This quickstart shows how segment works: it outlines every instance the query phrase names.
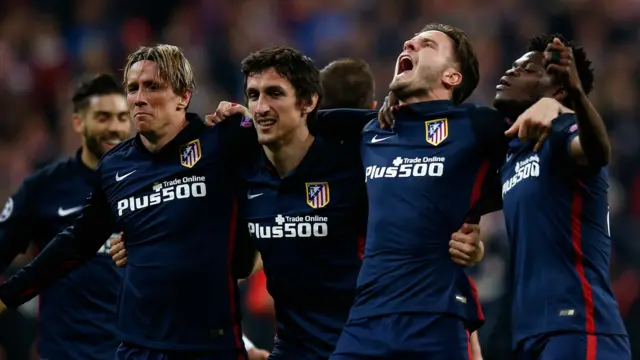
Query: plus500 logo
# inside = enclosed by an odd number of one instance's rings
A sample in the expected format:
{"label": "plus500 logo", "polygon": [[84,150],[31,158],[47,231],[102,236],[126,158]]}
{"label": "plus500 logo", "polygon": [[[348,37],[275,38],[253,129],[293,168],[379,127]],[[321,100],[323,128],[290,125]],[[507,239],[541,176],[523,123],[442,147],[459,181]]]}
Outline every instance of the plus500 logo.
{"label": "plus500 logo", "polygon": [[150,194],[137,197],[131,197],[119,200],[117,206],[119,216],[122,216],[126,210],[133,211],[142,209],[178,199],[183,199],[193,197],[205,197],[207,193],[206,183],[202,182],[194,182],[173,186],[163,186],[161,183],[154,186],[155,193]]}
{"label": "plus500 logo", "polygon": [[259,223],[249,223],[248,226],[249,233],[255,238],[299,238],[322,237],[328,236],[328,226],[326,217],[316,216],[308,216],[304,217],[300,216],[284,216],[278,215],[275,219],[276,225],[263,225]]}
{"label": "plus500 logo", "polygon": [[[444,172],[444,158],[418,158],[414,159],[397,157],[399,158],[394,159],[391,166],[382,166],[374,165],[366,167],[365,172],[365,181],[366,181],[378,178],[398,178],[419,177],[423,177],[427,176],[432,177],[441,177]],[[435,159],[442,160],[440,161],[432,161]]]}

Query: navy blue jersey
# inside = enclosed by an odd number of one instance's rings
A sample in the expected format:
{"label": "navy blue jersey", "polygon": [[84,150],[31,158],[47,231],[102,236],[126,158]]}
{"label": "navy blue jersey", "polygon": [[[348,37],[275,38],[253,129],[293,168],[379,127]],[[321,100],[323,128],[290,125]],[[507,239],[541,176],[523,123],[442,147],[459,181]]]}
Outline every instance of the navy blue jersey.
{"label": "navy blue jersey", "polygon": [[482,214],[495,210],[485,199],[485,192],[497,182],[497,171],[504,159],[506,121],[494,110],[469,104],[455,106],[449,101],[433,101],[402,106],[398,111],[394,130],[382,129],[374,121],[363,130],[362,153],[369,204],[369,213],[364,262],[359,276],[357,295],[351,314],[353,319],[400,313],[412,313],[455,314],[466,320],[469,329],[474,330],[482,323],[482,312],[472,283],[463,268],[452,262],[448,251],[451,234],[457,231],[464,222],[477,222]]}
{"label": "navy blue jersey", "polygon": [[114,225],[125,233],[128,260],[119,299],[118,328],[121,340],[134,345],[162,351],[226,351],[243,346],[238,322],[240,318],[237,284],[232,272],[232,254],[234,250],[234,203],[239,183],[236,170],[242,163],[249,149],[243,139],[255,144],[255,131],[233,119],[208,129],[196,115],[188,114],[189,123],[176,137],[156,153],[147,152],[139,135],[118,145],[104,156],[97,170],[99,178],[90,198],[80,217],[54,240],[34,261],[0,287],[0,298],[9,306],[20,304],[37,292],[51,280],[94,252],[103,242],[97,240],[109,235]]}
{"label": "navy blue jersey", "polygon": [[[102,244],[97,255],[92,257],[75,272],[55,282],[40,294],[37,347],[40,357],[48,359],[105,359],[112,360],[119,343],[116,338],[116,304],[122,277],[122,270],[116,268],[108,253],[108,235],[95,239],[96,244]],[[83,206],[92,189],[95,172],[82,163],[79,150],[76,156],[50,165],[30,175],[8,201],[0,218],[0,271],[4,271],[16,255],[25,252],[30,243],[34,243],[38,249],[43,249],[54,236],[71,224]]]}
{"label": "navy blue jersey", "polygon": [[297,354],[298,358],[315,359],[328,358],[334,349],[355,298],[356,280],[362,262],[361,257],[367,213],[366,194],[358,144],[342,144],[317,137],[298,167],[281,178],[263,153],[245,173],[248,191],[244,197],[242,209],[251,235],[262,256],[268,289],[274,300],[278,328],[277,335],[280,340],[297,344],[296,348],[305,350],[306,354]]}
{"label": "navy blue jersey", "polygon": [[514,343],[533,335],[557,331],[575,331],[603,334],[626,334],[611,288],[609,273],[611,247],[607,193],[608,185],[607,168],[579,168],[570,157],[569,144],[577,134],[577,127],[573,115],[564,115],[554,120],[551,134],[539,152],[533,152],[533,144],[513,140],[505,163],[501,170],[502,192],[506,225],[512,251],[513,321]]}

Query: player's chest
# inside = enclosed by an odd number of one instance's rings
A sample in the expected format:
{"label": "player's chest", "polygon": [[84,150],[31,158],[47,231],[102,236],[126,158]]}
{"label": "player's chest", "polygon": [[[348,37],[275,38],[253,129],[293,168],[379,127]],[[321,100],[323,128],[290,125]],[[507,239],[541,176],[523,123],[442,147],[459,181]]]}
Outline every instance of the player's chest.
{"label": "player's chest", "polygon": [[[57,184],[53,184],[43,199],[39,209],[40,222],[37,231],[41,236],[36,242],[40,248],[46,246],[53,237],[73,224],[75,220],[82,212],[92,188],[88,181],[78,178],[77,181],[67,181]],[[110,248],[109,239],[104,239],[105,241],[97,253],[107,255]]]}
{"label": "player's chest", "polygon": [[460,120],[454,121],[446,119],[435,119],[422,122],[414,121],[408,123],[398,124],[395,131],[375,129],[367,131],[363,134],[362,153],[362,159],[365,170],[365,178],[369,186],[391,182],[401,182],[408,185],[415,183],[423,184],[427,181],[436,181],[442,179],[454,180],[458,177],[463,176],[465,171],[473,172],[483,159],[486,152],[479,145],[468,122]]}
{"label": "player's chest", "polygon": [[553,183],[558,174],[561,169],[554,169],[552,160],[546,148],[539,152],[533,152],[531,147],[523,147],[516,149],[512,149],[507,153],[505,162],[500,170],[500,176],[502,187],[502,196],[505,203],[505,207],[528,200],[535,201],[544,195],[552,193],[554,187]]}
{"label": "player's chest", "polygon": [[160,207],[169,206],[175,209],[177,214],[187,210],[196,202],[211,201],[219,195],[226,192],[233,192],[232,186],[233,174],[230,167],[216,147],[208,147],[204,141],[194,140],[179,147],[175,152],[175,156],[152,157],[133,154],[116,159],[112,159],[102,174],[103,178],[103,187],[109,203],[117,219],[130,216],[145,211],[155,210]]}
{"label": "player's chest", "polygon": [[350,222],[352,226],[357,226],[355,220],[366,202],[366,192],[362,178],[362,173],[359,168],[352,171],[329,174],[318,173],[314,176],[297,176],[276,181],[266,181],[256,178],[246,180],[247,192],[242,203],[242,212],[248,223],[250,233],[253,238],[265,240],[287,238],[320,238],[327,237],[341,227]]}

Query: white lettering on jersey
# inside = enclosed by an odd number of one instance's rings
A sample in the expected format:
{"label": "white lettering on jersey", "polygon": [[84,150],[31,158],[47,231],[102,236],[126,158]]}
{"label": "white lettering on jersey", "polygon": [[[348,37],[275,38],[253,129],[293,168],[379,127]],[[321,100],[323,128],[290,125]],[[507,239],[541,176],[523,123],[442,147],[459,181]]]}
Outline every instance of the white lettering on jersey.
{"label": "white lettering on jersey", "polygon": [[533,177],[538,177],[540,172],[539,157],[536,155],[532,155],[526,159],[515,164],[515,173],[513,176],[503,183],[502,190],[502,194],[503,198],[506,193],[521,181],[528,178]]}
{"label": "white lettering on jersey", "polygon": [[137,197],[131,197],[119,200],[117,204],[118,215],[122,216],[126,210],[133,211],[142,209],[178,199],[184,199],[194,197],[206,197],[207,190],[204,176],[191,176],[173,180],[160,182],[153,185],[153,189],[154,193],[144,195]]}
{"label": "white lettering on jersey", "polygon": [[381,166],[375,165],[367,166],[365,170],[365,182],[371,180],[379,178],[396,178],[423,177],[427,176],[432,177],[441,177],[444,172],[444,167],[445,157],[421,157],[409,158],[397,157],[393,159],[391,166]]}
{"label": "white lettering on jersey", "polygon": [[322,237],[328,236],[328,218],[316,215],[296,216],[287,216],[277,215],[274,220],[277,225],[263,225],[259,223],[249,223],[248,228],[250,235],[255,238],[299,238]]}

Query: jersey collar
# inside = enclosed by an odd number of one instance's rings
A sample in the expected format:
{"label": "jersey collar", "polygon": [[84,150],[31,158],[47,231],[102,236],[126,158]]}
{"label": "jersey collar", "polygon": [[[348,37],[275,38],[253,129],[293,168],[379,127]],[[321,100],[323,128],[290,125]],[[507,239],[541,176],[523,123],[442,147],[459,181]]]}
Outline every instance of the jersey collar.
{"label": "jersey collar", "polygon": [[200,116],[194,113],[186,113],[186,119],[188,123],[184,129],[183,129],[157,153],[153,153],[149,152],[142,142],[140,133],[136,134],[134,142],[138,148],[144,153],[155,156],[161,156],[167,154],[171,154],[175,155],[175,151],[181,146],[197,137],[198,134],[208,127],[204,123]]}
{"label": "jersey collar", "polygon": [[315,167],[319,158],[323,157],[323,151],[325,140],[318,136],[315,136],[314,140],[307,152],[297,167],[284,175],[281,179],[275,168],[271,163],[264,152],[262,151],[260,163],[263,172],[269,173],[271,177],[280,181],[284,181],[288,179],[295,178],[297,174],[307,172]]}
{"label": "jersey collar", "polygon": [[[401,105],[398,109],[398,114],[407,114],[412,113],[422,115],[429,115],[440,112],[448,110],[456,106],[449,100],[434,100],[432,101],[420,102],[416,103]],[[407,120],[415,119],[412,117],[408,117]],[[424,120],[422,117],[418,120]]]}

